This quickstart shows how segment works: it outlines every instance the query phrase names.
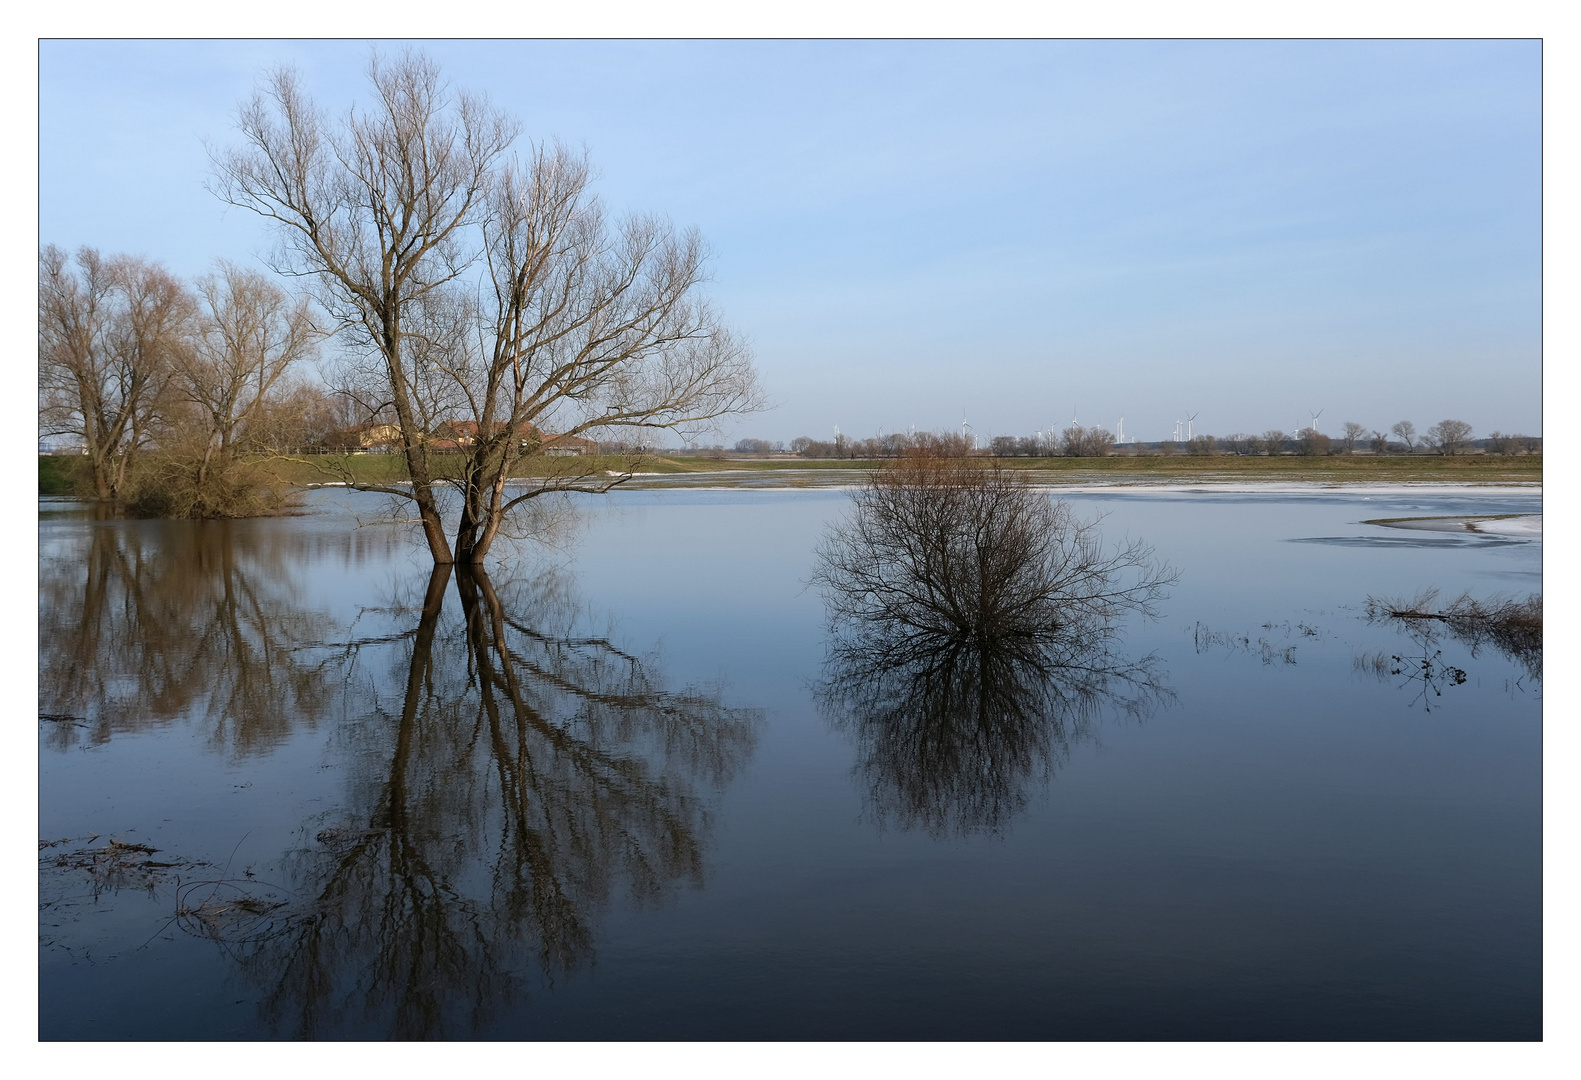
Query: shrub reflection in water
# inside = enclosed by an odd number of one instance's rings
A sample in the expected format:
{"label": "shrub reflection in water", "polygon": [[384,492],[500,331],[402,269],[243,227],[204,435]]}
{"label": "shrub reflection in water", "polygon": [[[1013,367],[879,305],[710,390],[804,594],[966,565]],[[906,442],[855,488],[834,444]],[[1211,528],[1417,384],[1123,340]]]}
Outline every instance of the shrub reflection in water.
{"label": "shrub reflection in water", "polygon": [[1107,548],[1095,521],[1079,521],[1070,508],[997,465],[918,453],[872,475],[854,496],[850,513],[823,538],[813,579],[824,595],[831,633],[819,701],[832,723],[851,731],[859,747],[858,766],[878,818],[940,834],[1001,829],[1025,805],[1030,782],[1048,777],[1105,711],[1145,717],[1171,697],[1155,657],[1127,658],[1122,651],[1123,621],[1131,615],[1152,616],[1178,575],[1139,540]]}

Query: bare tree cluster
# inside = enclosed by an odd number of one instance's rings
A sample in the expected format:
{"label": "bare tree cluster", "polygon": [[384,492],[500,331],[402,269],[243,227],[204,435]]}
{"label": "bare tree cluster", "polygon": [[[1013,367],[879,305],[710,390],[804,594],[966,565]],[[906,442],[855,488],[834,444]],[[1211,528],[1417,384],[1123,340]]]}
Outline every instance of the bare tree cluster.
{"label": "bare tree cluster", "polygon": [[1490,433],[1487,442],[1487,453],[1503,455],[1533,454],[1541,452],[1542,438],[1515,434],[1505,434],[1495,430]]}
{"label": "bare tree cluster", "polygon": [[880,434],[870,438],[854,440],[838,433],[833,441],[820,441],[807,436],[800,436],[790,442],[790,452],[810,459],[850,459],[873,460],[898,458],[918,450],[952,456],[964,456],[978,451],[972,437],[952,432],[914,432],[904,433]]}
{"label": "bare tree cluster", "polygon": [[783,442],[751,438],[745,438],[737,441],[734,447],[734,451],[739,454],[760,454],[785,453],[785,448]]}
{"label": "bare tree cluster", "polygon": [[1115,443],[1114,435],[1109,431],[1097,427],[1085,428],[1080,425],[1073,424],[1060,433],[1060,447],[1062,455],[1076,457],[1095,457],[1108,456],[1113,450]]}
{"label": "bare tree cluster", "polygon": [[[699,432],[726,415],[756,409],[761,399],[748,351],[701,295],[708,251],[700,237],[648,215],[612,222],[591,192],[588,160],[558,145],[532,145],[522,157],[510,152],[520,126],[479,97],[452,87],[429,58],[409,53],[370,64],[371,105],[333,120],[306,95],[292,70],[276,70],[238,114],[242,145],[214,152],[214,191],[227,202],[256,212],[279,227],[278,270],[310,278],[335,325],[363,361],[346,374],[367,409],[396,425],[411,486],[351,483],[413,502],[435,564],[482,562],[511,509],[550,491],[605,491],[626,478],[580,460],[540,483],[506,490],[516,464],[542,450],[547,430],[566,436],[644,428]],[[443,424],[468,426],[457,467],[439,469],[431,436]],[[447,536],[439,490],[447,484],[459,497],[453,544]]]}
{"label": "bare tree cluster", "polygon": [[304,301],[292,298],[263,275],[222,262],[193,288],[157,264],[129,256],[106,257],[88,247],[71,256],[49,244],[39,254],[39,364],[41,435],[70,437],[81,446],[91,492],[101,500],[127,501],[177,516],[229,517],[264,511],[278,503],[282,491],[244,457],[280,444],[322,437],[317,428],[333,420],[322,389],[291,379],[295,370],[315,352],[317,335]]}
{"label": "bare tree cluster", "polygon": [[[1209,456],[1224,453],[1240,456],[1306,455],[1415,453],[1428,448],[1447,454],[1466,453],[1472,446],[1470,425],[1451,420],[1435,425],[1422,437],[1408,420],[1393,425],[1391,434],[1348,420],[1336,439],[1308,425],[1292,433],[1272,428],[1259,435],[1240,432],[1221,437],[1208,434],[1194,435],[1186,441],[1165,440],[1157,443],[1127,445],[1121,453],[1147,452]],[[936,450],[951,456],[970,455],[997,457],[1109,456],[1119,449],[1113,434],[1103,428],[1074,425],[1062,431],[1023,436],[999,435],[980,443],[972,437],[952,433],[891,434],[856,440],[842,434],[827,442],[803,436],[791,441],[789,451],[808,458],[880,459],[901,457],[913,450]],[[1494,433],[1487,442],[1486,452],[1508,454],[1540,452],[1540,438]],[[739,447],[764,441],[742,440]]]}

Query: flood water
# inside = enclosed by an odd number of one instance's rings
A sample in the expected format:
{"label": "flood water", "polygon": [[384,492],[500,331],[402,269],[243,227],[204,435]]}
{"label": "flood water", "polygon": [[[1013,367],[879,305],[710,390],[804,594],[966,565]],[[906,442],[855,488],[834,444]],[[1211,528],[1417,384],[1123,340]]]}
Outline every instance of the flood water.
{"label": "flood water", "polygon": [[1367,619],[1368,595],[1521,596],[1541,591],[1542,534],[1408,531],[1363,523],[1382,518],[1541,513],[1537,490],[1426,488],[1361,491],[1085,491],[1065,496],[1112,541],[1141,537],[1181,573],[1156,617],[1122,626],[1106,678],[972,676],[976,702],[995,694],[995,725],[968,723],[974,709],[920,683],[879,699],[843,682],[812,576],[817,540],[850,503],[843,490],[644,490],[588,499],[558,548],[505,551],[486,576],[432,570],[379,497],[319,490],[301,517],[234,523],[99,520],[69,500],[39,502],[40,1037],[46,1039],[474,1038],[495,1039],[1537,1039],[1542,1037],[1542,655],[1456,637],[1438,624]]}

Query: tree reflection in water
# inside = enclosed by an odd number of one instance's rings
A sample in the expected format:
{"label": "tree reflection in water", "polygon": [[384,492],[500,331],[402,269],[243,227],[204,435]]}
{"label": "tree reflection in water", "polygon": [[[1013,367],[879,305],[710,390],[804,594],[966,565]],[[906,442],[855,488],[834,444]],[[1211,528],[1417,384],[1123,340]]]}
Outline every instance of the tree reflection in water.
{"label": "tree reflection in water", "polygon": [[[375,695],[370,708],[346,727],[357,764],[348,807],[333,818],[305,825],[300,846],[286,860],[299,903],[273,930],[235,947],[239,960],[268,989],[265,1007],[276,1030],[298,1037],[353,1032],[402,1037],[439,1037],[472,1031],[516,996],[530,967],[551,980],[591,958],[594,912],[622,890],[638,903],[658,902],[680,884],[701,885],[712,816],[709,793],[722,787],[753,750],[759,713],[724,706],[718,687],[668,691],[652,660],[622,651],[605,636],[584,633],[564,580],[550,576],[497,589],[481,570],[441,568],[429,579],[416,626],[399,642],[399,701]],[[369,642],[349,642],[345,649],[353,674],[364,663]],[[444,600],[453,575],[460,608],[447,616]]]}
{"label": "tree reflection in water", "polygon": [[824,539],[814,580],[824,592],[831,632],[819,702],[830,722],[851,732],[858,747],[858,767],[878,819],[938,835],[1001,830],[1025,806],[1032,781],[1047,780],[1106,712],[1144,718],[1172,697],[1154,656],[1128,660],[1122,653],[1122,624],[1132,613],[1150,614],[1177,576],[1140,542],[1106,550],[1096,528],[1007,470],[919,455],[874,475],[855,495],[851,515]]}
{"label": "tree reflection in water", "polygon": [[268,752],[298,726],[314,724],[326,708],[331,684],[324,656],[298,647],[324,633],[325,619],[302,609],[289,569],[309,547],[286,531],[260,531],[230,522],[182,523],[115,522],[88,528],[41,555],[39,585],[39,696],[41,717],[49,720],[48,742],[59,750],[85,738],[94,743],[190,717],[207,725],[210,741],[239,755]]}

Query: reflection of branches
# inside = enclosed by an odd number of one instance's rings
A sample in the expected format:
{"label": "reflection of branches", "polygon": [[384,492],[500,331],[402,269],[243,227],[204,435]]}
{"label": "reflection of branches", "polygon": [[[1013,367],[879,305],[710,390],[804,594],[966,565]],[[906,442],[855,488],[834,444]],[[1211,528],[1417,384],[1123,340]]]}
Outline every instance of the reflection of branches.
{"label": "reflection of branches", "polygon": [[877,813],[906,827],[921,826],[934,834],[1002,829],[1025,805],[1027,783],[1048,778],[1108,707],[1141,718],[1172,697],[1152,656],[1129,662],[1078,634],[1065,641],[1015,644],[940,641],[932,648],[886,649],[877,641],[837,645],[831,653],[819,701],[834,724],[851,730],[859,746],[859,765]]}
{"label": "reflection of branches", "polygon": [[498,590],[482,571],[457,569],[458,620],[443,617],[451,568],[440,567],[429,580],[415,633],[371,647],[398,650],[399,714],[376,704],[364,722],[351,728],[367,771],[357,774],[346,816],[304,828],[304,845],[287,859],[298,895],[311,898],[276,935],[247,952],[245,964],[272,987],[265,1003],[275,1022],[298,1036],[346,1029],[407,1037],[439,1036],[476,1028],[515,993],[527,952],[546,977],[575,968],[592,953],[592,914],[623,885],[638,902],[659,900],[678,882],[701,883],[711,812],[696,786],[725,784],[755,741],[755,713],[724,707],[716,689],[667,690],[652,664],[581,628],[563,580],[550,576]]}
{"label": "reflection of branches", "polygon": [[52,724],[51,739],[58,746],[70,745],[83,735],[95,742],[195,713],[209,720],[211,740],[242,754],[276,746],[294,723],[312,722],[325,708],[325,684],[321,665],[297,651],[296,644],[317,634],[320,620],[297,606],[288,569],[298,549],[283,533],[262,534],[226,523],[161,525],[86,528],[80,537],[67,537],[40,564],[39,671],[41,715],[77,717],[81,722]]}
{"label": "reflection of branches", "polygon": [[1474,659],[1480,650],[1489,646],[1523,666],[1532,677],[1540,680],[1542,676],[1542,596],[1535,593],[1522,600],[1499,597],[1483,602],[1464,594],[1447,603],[1439,602],[1437,589],[1429,589],[1408,600],[1368,597],[1367,617],[1370,622],[1387,622],[1399,627],[1422,647],[1424,658],[1442,629],[1465,646]]}
{"label": "reflection of branches", "polygon": [[1467,672],[1442,660],[1442,650],[1430,648],[1437,638],[1431,630],[1422,635],[1412,634],[1413,639],[1418,640],[1422,648],[1421,655],[1408,655],[1379,653],[1358,655],[1353,660],[1353,666],[1359,671],[1370,674],[1383,683],[1397,676],[1405,676],[1400,688],[1413,683],[1420,684],[1420,689],[1410,705],[1422,704],[1425,712],[1431,712],[1434,698],[1441,697],[1444,688],[1462,685],[1467,681]]}
{"label": "reflection of branches", "polygon": [[935,833],[1001,828],[1025,805],[1025,787],[1035,773],[1045,779],[1108,706],[1133,716],[1145,716],[1170,697],[1152,656],[1134,662],[1119,656],[1120,620],[1130,612],[1150,613],[1176,575],[1138,541],[1109,552],[1096,529],[1007,471],[918,454],[876,474],[854,498],[853,514],[821,544],[814,581],[823,588],[832,637],[818,699],[833,724],[851,729],[860,748],[860,769],[879,815]]}

